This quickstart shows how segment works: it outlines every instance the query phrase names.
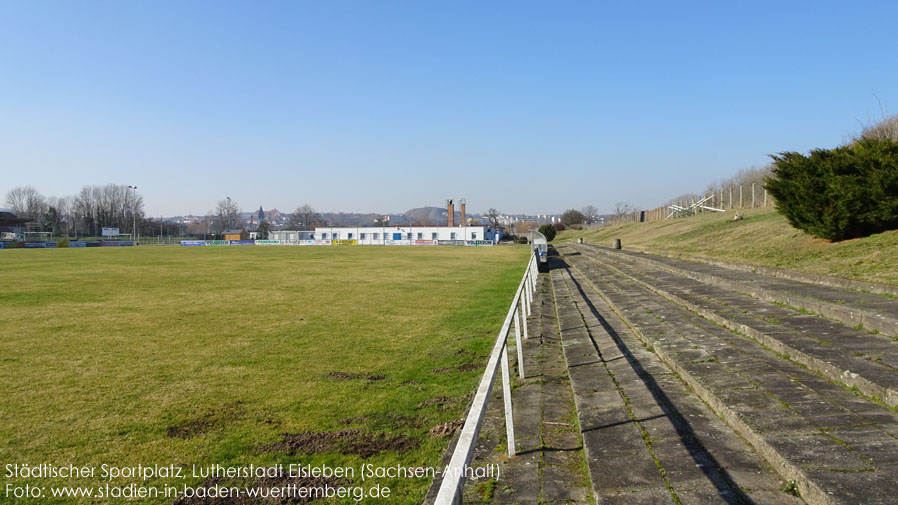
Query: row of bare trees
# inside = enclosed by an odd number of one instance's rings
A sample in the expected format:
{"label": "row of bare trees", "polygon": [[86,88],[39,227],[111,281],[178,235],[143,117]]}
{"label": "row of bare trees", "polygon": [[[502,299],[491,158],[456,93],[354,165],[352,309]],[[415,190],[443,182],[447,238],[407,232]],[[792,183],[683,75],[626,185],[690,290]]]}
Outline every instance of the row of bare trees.
{"label": "row of bare trees", "polygon": [[116,227],[124,231],[131,231],[136,220],[139,228],[144,219],[143,198],[127,185],[108,184],[104,186],[89,185],[84,187],[75,195],[60,197],[52,196],[46,197],[32,186],[17,187],[7,192],[4,204],[20,217],[32,219],[26,226],[27,231],[48,232],[55,236],[70,235],[99,235],[102,227]]}

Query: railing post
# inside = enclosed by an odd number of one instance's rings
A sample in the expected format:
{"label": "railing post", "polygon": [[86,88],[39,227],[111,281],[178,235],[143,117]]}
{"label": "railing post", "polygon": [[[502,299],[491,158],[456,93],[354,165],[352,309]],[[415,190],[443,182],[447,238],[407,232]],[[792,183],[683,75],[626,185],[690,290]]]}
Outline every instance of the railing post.
{"label": "railing post", "polygon": [[521,338],[520,323],[521,315],[520,310],[516,310],[514,321],[515,325],[515,335],[517,352],[519,373],[519,377],[523,379],[525,375],[524,374],[524,369],[523,350]]}
{"label": "railing post", "polygon": [[530,303],[529,296],[529,288],[528,290],[529,279],[528,281],[529,272],[527,276],[525,274],[524,285],[522,288],[521,296],[521,300],[524,305],[525,314],[527,314],[527,309]]}
{"label": "railing post", "polygon": [[[523,319],[523,336],[524,340],[528,340],[529,339],[528,330],[528,320],[525,316]],[[520,301],[519,304],[520,306]]]}
{"label": "railing post", "polygon": [[506,344],[503,348],[501,354],[501,370],[503,385],[503,391],[505,414],[508,455],[512,456],[516,455],[512,405],[510,375],[507,348],[507,339]]}
{"label": "railing post", "polygon": [[531,268],[528,268],[527,276],[527,280],[525,283],[524,291],[526,303],[525,304],[525,317],[530,315],[531,310],[532,298],[532,293],[530,287],[531,278],[532,262],[531,263]]}

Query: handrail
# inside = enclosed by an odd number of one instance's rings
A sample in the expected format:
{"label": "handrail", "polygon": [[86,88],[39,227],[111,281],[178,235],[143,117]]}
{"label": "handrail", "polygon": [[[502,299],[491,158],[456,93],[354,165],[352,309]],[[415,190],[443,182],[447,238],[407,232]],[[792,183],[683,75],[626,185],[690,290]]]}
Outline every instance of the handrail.
{"label": "handrail", "polygon": [[522,279],[516,291],[507,315],[501,328],[475,395],[450,461],[442,473],[443,478],[434,505],[453,505],[460,504],[465,480],[465,469],[470,462],[476,442],[484,419],[486,408],[500,363],[502,368],[503,395],[505,408],[507,443],[509,456],[515,456],[515,443],[507,346],[507,339],[513,318],[515,323],[519,374],[524,378],[521,336],[519,329],[519,320],[523,319],[525,336],[527,332],[527,316],[536,287],[537,265],[536,254],[531,254],[529,262]]}

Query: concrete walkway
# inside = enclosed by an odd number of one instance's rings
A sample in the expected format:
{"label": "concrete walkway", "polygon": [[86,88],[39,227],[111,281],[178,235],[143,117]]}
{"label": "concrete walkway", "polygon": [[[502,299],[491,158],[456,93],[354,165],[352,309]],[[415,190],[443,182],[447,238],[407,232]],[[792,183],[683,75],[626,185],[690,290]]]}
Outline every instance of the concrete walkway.
{"label": "concrete walkway", "polygon": [[511,458],[506,455],[505,428],[502,405],[501,388],[497,386],[488,406],[488,410],[471,466],[498,465],[500,475],[497,481],[471,481],[466,484],[464,503],[521,504],[582,504],[593,503],[572,393],[559,337],[551,284],[547,276],[540,275],[531,315],[528,321],[530,338],[523,344],[525,379],[517,376],[516,347],[509,348],[509,357],[513,365],[515,389],[512,395],[517,443],[517,455]]}

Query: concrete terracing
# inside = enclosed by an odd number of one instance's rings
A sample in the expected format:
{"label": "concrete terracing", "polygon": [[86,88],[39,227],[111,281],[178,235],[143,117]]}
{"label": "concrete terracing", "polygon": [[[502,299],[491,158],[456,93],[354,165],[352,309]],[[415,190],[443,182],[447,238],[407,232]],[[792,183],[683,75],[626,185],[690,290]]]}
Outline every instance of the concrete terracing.
{"label": "concrete terracing", "polygon": [[464,503],[533,504],[867,504],[898,503],[898,417],[893,406],[898,402],[898,343],[891,338],[804,311],[791,304],[764,301],[775,295],[821,301],[851,311],[876,309],[876,315],[898,313],[892,298],[735,270],[581,244],[564,244],[550,259],[550,273],[541,275],[529,322],[530,338],[523,343],[526,378],[516,378],[513,395],[517,456],[506,457],[502,397],[496,388],[472,463],[475,467],[490,464],[501,470],[498,479],[467,482]]}
{"label": "concrete terracing", "polygon": [[[895,388],[895,341],[752,298],[714,282],[696,282],[702,275],[686,275],[684,265],[597,249],[590,246],[563,245],[558,248],[567,265],[551,272],[569,367],[595,493],[600,502],[614,502],[621,493],[631,493],[626,503],[634,503],[641,492],[645,503],[663,503],[663,489],[679,503],[768,503],[795,500],[787,491],[797,491],[807,503],[896,503],[894,484],[898,480],[898,415],[845,385],[888,399]],[[827,288],[815,285],[790,285],[788,292],[849,306],[870,295],[863,293],[826,293]],[[877,304],[877,313],[890,313],[889,299],[878,297],[863,305],[867,310]],[[690,458],[703,474],[685,478]],[[741,279],[740,284],[765,283],[765,289],[773,289],[774,281]],[[726,278],[726,272],[714,272],[715,279]],[[704,492],[689,493],[700,483]],[[650,460],[658,476],[652,478]]]}
{"label": "concrete terracing", "polygon": [[776,351],[810,368],[891,406],[898,406],[898,346],[893,338],[846,326],[836,321],[798,312],[787,307],[763,302],[748,295],[728,290],[654,267],[650,261],[635,260],[628,255],[605,249],[591,250],[587,257],[620,274],[730,330],[741,332]]}
{"label": "concrete terracing", "polygon": [[623,250],[618,250],[617,254],[628,257],[632,260],[667,270],[676,274],[729,290],[746,293],[765,301],[786,304],[813,312],[855,326],[877,331],[898,338],[898,304],[893,296],[885,296],[873,293],[824,285],[813,282],[806,282],[763,274],[743,269],[739,270],[702,262],[696,262]]}
{"label": "concrete terracing", "polygon": [[620,504],[697,503],[801,503],[799,499],[782,491],[788,485],[741,436],[715,415],[687,385],[663,363],[615,313],[609,304],[589,285],[589,281],[579,271],[563,267],[553,269],[551,274],[565,354],[570,372],[591,480],[598,503]]}

